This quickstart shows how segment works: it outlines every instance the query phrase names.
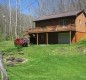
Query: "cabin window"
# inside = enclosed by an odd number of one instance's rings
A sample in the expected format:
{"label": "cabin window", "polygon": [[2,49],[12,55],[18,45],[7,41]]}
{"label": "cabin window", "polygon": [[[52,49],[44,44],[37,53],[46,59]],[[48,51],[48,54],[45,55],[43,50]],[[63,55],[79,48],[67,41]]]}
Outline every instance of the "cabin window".
{"label": "cabin window", "polygon": [[63,20],[60,20],[59,23],[60,26],[63,26]]}
{"label": "cabin window", "polygon": [[63,21],[64,25],[67,25],[68,24],[68,20],[66,19],[64,20]]}
{"label": "cabin window", "polygon": [[59,23],[60,26],[64,26],[68,25],[68,20],[66,19],[62,19],[64,20],[60,20]]}

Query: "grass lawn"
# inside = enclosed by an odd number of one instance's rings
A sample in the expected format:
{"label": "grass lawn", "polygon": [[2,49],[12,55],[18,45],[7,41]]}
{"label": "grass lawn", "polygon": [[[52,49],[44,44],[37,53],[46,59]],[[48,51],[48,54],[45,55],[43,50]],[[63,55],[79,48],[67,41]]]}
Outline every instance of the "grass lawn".
{"label": "grass lawn", "polygon": [[63,45],[47,45],[49,46],[44,45],[36,46],[37,45],[28,47],[25,48],[22,48],[22,52],[25,54],[23,55],[18,54],[17,49],[14,47],[13,42],[9,41],[4,42],[0,42],[0,50],[5,52],[6,53],[4,57],[5,58],[9,56],[11,54],[13,56],[17,57],[21,57],[26,59],[28,60],[24,63],[22,63],[14,65],[14,67],[4,66],[6,67],[9,79],[10,80],[86,80],[86,53],[85,49],[86,49],[85,43],[86,45],[85,38],[83,41],[76,44],[68,45],[67,44]]}

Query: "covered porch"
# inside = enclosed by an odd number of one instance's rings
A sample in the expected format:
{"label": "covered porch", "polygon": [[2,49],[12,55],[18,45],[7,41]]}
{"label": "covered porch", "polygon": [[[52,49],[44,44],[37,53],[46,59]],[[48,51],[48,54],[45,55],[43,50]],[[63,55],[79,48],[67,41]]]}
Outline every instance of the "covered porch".
{"label": "covered porch", "polygon": [[40,33],[36,33],[30,34],[30,36],[33,35],[33,39],[31,38],[30,37],[30,42],[38,45],[41,44],[47,44],[45,45],[52,44],[71,44],[74,36],[75,36],[75,32],[73,31],[63,31],[61,32],[50,32]]}

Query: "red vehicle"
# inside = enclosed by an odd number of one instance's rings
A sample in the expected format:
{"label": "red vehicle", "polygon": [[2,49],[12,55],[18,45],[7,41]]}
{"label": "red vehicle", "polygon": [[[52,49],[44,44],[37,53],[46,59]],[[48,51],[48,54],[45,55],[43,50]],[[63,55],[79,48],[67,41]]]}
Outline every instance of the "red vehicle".
{"label": "red vehicle", "polygon": [[27,47],[29,43],[29,38],[18,38],[14,40],[14,45],[17,46]]}

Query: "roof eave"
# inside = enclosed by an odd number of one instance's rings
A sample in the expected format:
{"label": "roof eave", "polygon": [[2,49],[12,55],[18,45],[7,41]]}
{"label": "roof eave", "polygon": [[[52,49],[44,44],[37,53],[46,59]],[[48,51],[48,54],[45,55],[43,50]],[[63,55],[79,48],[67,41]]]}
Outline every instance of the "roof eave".
{"label": "roof eave", "polygon": [[75,17],[77,15],[72,15],[70,16],[66,16],[60,17],[50,18],[46,19],[34,20],[33,22],[45,21],[46,20],[56,19],[68,17]]}

